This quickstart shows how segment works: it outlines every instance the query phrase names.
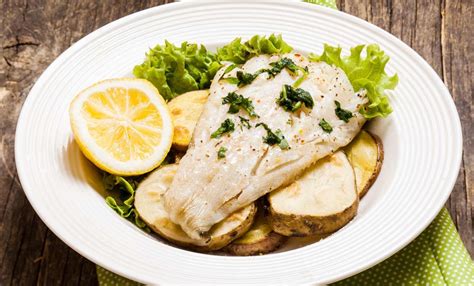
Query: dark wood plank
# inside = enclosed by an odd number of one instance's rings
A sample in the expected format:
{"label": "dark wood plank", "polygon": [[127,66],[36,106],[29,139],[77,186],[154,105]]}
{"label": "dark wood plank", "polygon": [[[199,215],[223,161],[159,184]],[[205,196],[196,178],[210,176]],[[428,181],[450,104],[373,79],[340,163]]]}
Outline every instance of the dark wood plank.
{"label": "dark wood plank", "polygon": [[[64,285],[93,285],[97,283],[94,264],[88,261],[69,248],[50,232],[36,215],[24,196],[16,174],[13,153],[15,125],[22,103],[35,80],[53,59],[74,42],[99,27],[113,20],[136,11],[171,1],[111,0],[104,1],[84,0],[0,0],[1,11],[0,24],[1,53],[0,64],[0,109],[2,116],[0,123],[0,186],[0,241],[0,285]],[[467,248],[474,254],[473,213],[474,207],[473,166],[472,87],[472,63],[473,53],[469,46],[473,40],[473,6],[470,0],[362,0],[358,1],[338,0],[339,7],[344,11],[367,20],[391,32],[418,51],[435,69],[442,76],[452,93],[459,110],[464,130],[464,152],[462,169],[453,193],[447,205]]]}
{"label": "dark wood plank", "polygon": [[474,6],[472,1],[452,0],[447,0],[443,3],[442,24],[442,55],[444,80],[451,92],[456,104],[461,120],[463,127],[463,144],[464,148],[463,161],[460,173],[453,192],[447,204],[449,207],[450,213],[456,224],[458,230],[467,248],[471,250],[471,257],[474,257],[474,189],[473,185],[474,177],[474,146],[473,136],[474,132],[473,103],[473,79],[474,65],[471,63],[474,58],[474,53],[471,46],[474,40],[474,36],[472,29],[474,26]]}
{"label": "dark wood plank", "polygon": [[131,13],[171,1],[142,1],[138,0],[130,1],[110,0],[112,1],[76,0],[63,1],[59,0],[0,0],[2,14],[0,18],[0,37],[2,47],[0,61],[0,109],[2,116],[0,123],[0,185],[4,186],[0,191],[0,285],[97,285],[95,265],[74,252],[50,232],[36,215],[24,196],[16,174],[13,154],[15,126],[21,106],[35,80],[54,58],[76,41],[104,24]]}

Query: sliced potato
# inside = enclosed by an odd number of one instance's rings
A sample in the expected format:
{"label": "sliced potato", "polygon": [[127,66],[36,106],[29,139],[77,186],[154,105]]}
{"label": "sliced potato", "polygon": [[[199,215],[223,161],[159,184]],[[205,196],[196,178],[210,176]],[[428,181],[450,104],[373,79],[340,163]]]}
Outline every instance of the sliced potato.
{"label": "sliced potato", "polygon": [[335,231],[347,224],[356,214],[359,202],[355,183],[354,171],[343,151],[338,152],[319,161],[305,172],[303,176],[296,180],[293,184],[270,193],[268,197],[270,208],[270,223],[274,231],[287,236],[305,236],[330,233]]}
{"label": "sliced potato", "polygon": [[225,251],[231,254],[241,256],[245,256],[269,253],[279,248],[288,238],[273,231],[268,221],[268,217],[264,213],[263,208],[259,207],[256,219],[250,230],[227,246],[225,247]]}
{"label": "sliced potato", "polygon": [[354,169],[356,179],[357,189],[360,199],[364,196],[375,181],[381,169],[384,155],[382,141],[377,136],[370,133],[368,131],[362,130],[358,135],[345,149],[345,151],[350,162]]}
{"label": "sliced potato", "polygon": [[185,150],[190,143],[194,129],[206,103],[209,95],[209,90],[198,90],[185,93],[171,100],[168,104],[174,126],[174,132],[173,143],[174,147],[180,150]]}
{"label": "sliced potato", "polygon": [[162,167],[153,172],[138,186],[135,196],[135,206],[140,216],[150,228],[164,238],[179,245],[201,251],[210,251],[219,249],[225,246],[243,234],[251,227],[256,211],[256,206],[252,204],[232,214],[222,221],[211,228],[208,240],[195,240],[191,238],[182,230],[180,226],[172,222],[164,207],[162,197],[170,185],[177,170],[178,164],[171,164]]}

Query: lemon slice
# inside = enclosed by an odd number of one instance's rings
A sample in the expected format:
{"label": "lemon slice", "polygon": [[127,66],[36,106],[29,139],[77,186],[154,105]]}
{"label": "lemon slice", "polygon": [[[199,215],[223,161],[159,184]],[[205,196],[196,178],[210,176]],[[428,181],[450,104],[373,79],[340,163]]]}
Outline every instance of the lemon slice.
{"label": "lemon slice", "polygon": [[103,170],[116,175],[139,175],[150,171],[157,167],[164,159],[171,147],[173,135],[173,126],[171,116],[166,103],[155,87],[146,80],[129,78],[121,78],[102,81],[97,83],[82,91],[74,98],[69,108],[71,125],[75,139],[84,155],[98,167]]}

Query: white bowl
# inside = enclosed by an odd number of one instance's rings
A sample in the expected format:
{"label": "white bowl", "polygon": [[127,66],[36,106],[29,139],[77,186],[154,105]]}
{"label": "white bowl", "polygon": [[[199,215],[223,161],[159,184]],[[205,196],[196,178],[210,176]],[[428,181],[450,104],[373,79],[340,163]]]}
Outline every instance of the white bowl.
{"label": "white bowl", "polygon": [[[178,3],[156,7],[120,19],[92,33],[75,44],[56,59],[37,81],[24,104],[18,123],[15,148],[18,173],[26,195],[40,217],[57,236],[78,252],[92,261],[123,276],[145,283],[264,283],[270,284],[329,283],[350,276],[372,266],[398,251],[416,237],[434,218],[449,196],[458,173],[462,147],[460,121],[450,94],[432,68],[415,52],[395,37],[377,27],[350,15],[315,5],[282,1],[233,1]],[[246,38],[256,34],[282,33],[288,42],[301,52],[321,52],[323,43],[338,44],[345,48],[362,43],[377,43],[392,57],[387,68],[389,73],[398,73],[401,82],[390,97],[394,112],[386,119],[375,120],[371,125],[372,130],[382,138],[385,148],[385,162],[378,180],[361,203],[358,216],[348,225],[328,238],[301,248],[263,256],[245,257],[229,257],[196,253],[173,247],[143,232],[116,214],[105,203],[100,193],[101,185],[95,169],[81,154],[73,139],[69,124],[68,105],[78,91],[99,80],[130,75],[134,65],[142,61],[147,50],[166,39],[176,43],[185,41],[202,43],[212,48],[239,36]]]}

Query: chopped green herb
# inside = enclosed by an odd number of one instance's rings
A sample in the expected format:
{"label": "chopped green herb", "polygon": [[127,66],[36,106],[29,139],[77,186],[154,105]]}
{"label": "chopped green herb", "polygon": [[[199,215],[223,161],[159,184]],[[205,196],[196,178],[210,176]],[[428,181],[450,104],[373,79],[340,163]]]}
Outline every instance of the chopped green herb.
{"label": "chopped green herb", "polygon": [[335,113],[339,119],[340,119],[347,123],[349,120],[349,119],[353,117],[353,115],[350,111],[342,109],[340,103],[337,101],[335,101],[336,106]]}
{"label": "chopped green herb", "polygon": [[296,65],[291,59],[285,57],[280,59],[280,60],[276,62],[270,63],[271,68],[266,70],[265,71],[269,73],[270,77],[274,77],[278,74],[285,68],[287,68],[292,74],[296,74],[298,70],[304,70],[304,69]]}
{"label": "chopped green herb", "polygon": [[242,131],[242,126],[246,127],[248,129],[252,128],[251,127],[250,122],[249,124],[249,119],[244,118],[240,116],[239,115],[240,123],[240,127]]}
{"label": "chopped green herb", "polygon": [[287,58],[283,58],[278,61],[271,63],[272,68],[268,69],[261,69],[253,73],[247,73],[239,70],[236,74],[237,78],[232,77],[226,78],[231,84],[236,84],[240,87],[250,84],[262,73],[267,72],[271,77],[275,77],[279,73],[286,67],[292,74],[296,74],[299,69],[303,72],[303,78],[298,79],[296,82],[301,81],[298,85],[305,79],[308,72],[307,69],[297,66],[291,59]]}
{"label": "chopped green herb", "polygon": [[[226,69],[225,69],[223,74],[221,75],[220,79],[224,79],[224,76],[228,73],[234,69],[238,67],[238,65],[234,64],[229,65]],[[227,77],[226,79],[228,79]]]}
{"label": "chopped green herb", "polygon": [[333,129],[331,125],[323,118],[319,123],[319,125],[325,132],[330,133],[334,130]]}
{"label": "chopped green herb", "polygon": [[255,78],[262,72],[258,71],[254,74],[248,73],[246,73],[242,71],[238,71],[236,75],[237,75],[237,79],[239,80],[238,85],[239,87],[247,85],[252,83]]}
{"label": "chopped green herb", "polygon": [[293,87],[297,88],[297,86],[298,88],[305,79],[306,81],[307,75],[308,77],[309,72],[307,67],[306,66],[303,70],[303,72],[302,76],[297,79],[293,84]]}
{"label": "chopped green herb", "polygon": [[235,128],[234,124],[231,119],[226,119],[220,126],[216,131],[211,134],[211,138],[219,138],[226,133],[234,132]]}
{"label": "chopped green herb", "polygon": [[293,112],[297,110],[304,104],[307,108],[312,109],[314,105],[314,102],[310,94],[306,91],[300,88],[294,88],[289,85],[284,85],[280,94],[280,96],[277,100],[277,102],[284,110],[289,112]]}
{"label": "chopped green herb", "polygon": [[226,74],[238,67],[236,64],[232,64],[230,65],[225,69],[224,74]]}
{"label": "chopped green herb", "polygon": [[251,100],[240,95],[234,92],[230,92],[227,96],[222,99],[222,104],[230,104],[228,112],[229,113],[233,114],[238,113],[241,108],[246,111],[249,115],[251,117],[257,117],[258,115],[254,112],[254,107]]}
{"label": "chopped green herb", "polygon": [[226,77],[228,78],[223,78],[223,80],[225,80],[231,84],[237,84],[235,85],[239,84],[239,80],[235,77]]}
{"label": "chopped green herb", "polygon": [[225,154],[227,150],[228,149],[224,147],[220,147],[220,148],[217,153],[218,160],[219,159],[225,158],[226,155]]}
{"label": "chopped green herb", "polygon": [[262,126],[267,132],[267,136],[263,137],[264,144],[265,143],[269,145],[273,145],[278,144],[279,147],[283,150],[288,149],[289,145],[287,141],[283,135],[280,129],[279,129],[274,132],[264,123],[258,123],[255,127]]}

